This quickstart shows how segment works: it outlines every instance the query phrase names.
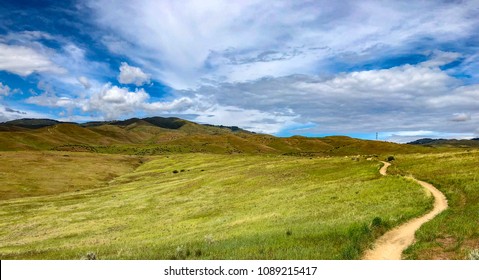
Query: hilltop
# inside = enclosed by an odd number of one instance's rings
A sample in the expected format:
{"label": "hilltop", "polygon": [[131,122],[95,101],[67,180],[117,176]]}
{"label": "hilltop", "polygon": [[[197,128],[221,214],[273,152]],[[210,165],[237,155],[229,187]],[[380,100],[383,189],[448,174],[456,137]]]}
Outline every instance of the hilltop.
{"label": "hilltop", "polygon": [[231,154],[237,153],[303,155],[309,156],[316,155],[375,155],[399,152],[403,153],[424,152],[430,151],[431,148],[378,141],[363,140],[342,136],[334,136],[315,138],[296,136],[285,138],[251,132],[235,126],[219,126],[207,124],[200,124],[174,117],[151,117],[147,118],[133,118],[125,120],[88,122],[83,124],[45,119],[23,119],[0,123],[0,151],[35,150],[85,151],[106,153],[141,154],[187,153],[192,152]]}
{"label": "hilltop", "polygon": [[432,147],[451,147],[466,148],[479,147],[479,138],[467,139],[437,139],[427,138],[423,138],[407,143],[413,145],[418,145]]}

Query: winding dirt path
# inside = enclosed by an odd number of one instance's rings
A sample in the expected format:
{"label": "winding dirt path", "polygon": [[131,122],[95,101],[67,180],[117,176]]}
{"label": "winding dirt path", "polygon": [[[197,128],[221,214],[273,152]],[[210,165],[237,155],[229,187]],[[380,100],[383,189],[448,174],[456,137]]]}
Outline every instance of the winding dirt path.
{"label": "winding dirt path", "polygon": [[[385,233],[384,235],[377,239],[372,249],[365,252],[363,259],[368,260],[400,260],[401,258],[402,252],[414,242],[415,233],[421,226],[423,224],[430,220],[443,211],[448,208],[447,200],[443,193],[441,192],[432,185],[426,182],[410,177],[409,178],[415,181],[428,190],[432,194],[435,199],[433,209],[428,213],[420,217],[411,220]],[[387,168],[392,164],[383,161],[384,164],[379,173],[385,176]]]}

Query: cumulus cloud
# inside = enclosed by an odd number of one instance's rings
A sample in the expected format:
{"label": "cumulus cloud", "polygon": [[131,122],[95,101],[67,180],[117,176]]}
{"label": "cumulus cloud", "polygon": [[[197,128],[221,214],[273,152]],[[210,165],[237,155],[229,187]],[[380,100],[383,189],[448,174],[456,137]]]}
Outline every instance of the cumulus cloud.
{"label": "cumulus cloud", "polygon": [[113,86],[109,83],[106,83],[101,89],[96,91],[87,99],[83,101],[80,101],[82,110],[86,112],[100,112],[106,119],[113,119],[132,114],[136,114],[141,111],[146,112],[149,114],[158,115],[173,112],[180,112],[188,108],[193,103],[190,99],[185,97],[166,102],[149,102],[150,95],[143,89],[136,89],[135,91],[131,91],[127,88]]}
{"label": "cumulus cloud", "polygon": [[36,86],[43,91],[38,94],[36,93],[25,100],[26,103],[55,108],[61,108],[66,110],[70,115],[77,109],[85,113],[90,113],[104,119],[115,119],[135,115],[141,112],[153,115],[161,115],[167,113],[171,113],[182,112],[192,106],[194,102],[189,97],[181,97],[168,101],[160,101],[150,102],[150,95],[143,89],[137,89],[132,91],[125,87],[120,87],[107,83],[99,87],[93,87],[87,90],[84,94],[76,96],[60,95],[56,92],[50,84],[41,82]]}
{"label": "cumulus cloud", "polygon": [[140,68],[131,66],[126,63],[127,62],[122,62],[120,68],[120,73],[118,77],[118,81],[123,84],[135,84],[136,86],[140,86],[144,84],[149,82],[150,78],[147,74],[143,72]]}
{"label": "cumulus cloud", "polygon": [[17,45],[9,45],[0,43],[0,70],[7,71],[22,76],[27,76],[35,72],[40,73],[49,73],[62,74],[66,72],[65,69],[53,63],[49,58],[42,54],[31,48]]}

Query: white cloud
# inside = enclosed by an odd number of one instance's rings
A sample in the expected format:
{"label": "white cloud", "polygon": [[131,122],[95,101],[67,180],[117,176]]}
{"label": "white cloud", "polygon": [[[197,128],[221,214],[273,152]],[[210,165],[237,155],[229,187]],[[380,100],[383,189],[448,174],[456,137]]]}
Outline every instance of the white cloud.
{"label": "white cloud", "polygon": [[132,92],[125,88],[113,86],[109,83],[104,85],[101,89],[93,93],[89,99],[83,100],[81,109],[86,112],[101,112],[108,119],[117,118],[121,116],[133,113],[143,106],[142,105],[150,96],[142,89]]}
{"label": "white cloud", "polygon": [[106,83],[100,90],[96,90],[88,99],[82,100],[78,100],[78,103],[81,104],[81,109],[86,112],[99,112],[107,119],[113,119],[126,116],[130,114],[134,115],[140,112],[146,112],[153,115],[159,115],[173,112],[182,111],[188,108],[193,103],[190,99],[185,97],[176,99],[169,102],[149,102],[150,95],[143,89],[136,89],[135,91],[131,91],[127,88],[113,86],[109,83]]}
{"label": "white cloud", "polygon": [[[390,131],[448,131],[456,133],[463,133],[474,131],[479,125],[479,121],[472,114],[470,120],[452,127],[448,121],[456,112],[477,110],[479,103],[479,88],[475,85],[461,85],[460,81],[437,67],[438,63],[424,64],[406,65],[385,69],[342,73],[329,77],[323,77],[304,75],[295,75],[277,78],[272,77],[248,82],[236,83],[222,83],[218,85],[204,86],[196,90],[179,92],[187,96],[201,95],[219,108],[237,107],[244,112],[260,112],[278,118],[278,111],[293,117],[289,120],[299,124],[312,123],[317,125],[306,128],[301,132],[311,134],[360,132],[367,133]],[[280,124],[274,129],[263,129],[259,123],[254,125],[255,129],[275,133],[288,127]],[[227,123],[220,116],[215,121]],[[235,121],[240,122],[242,118],[237,115]]]}
{"label": "white cloud", "polygon": [[[37,31],[24,31],[22,32],[10,32],[0,38],[0,70],[4,70],[25,77],[33,73],[37,73],[39,80],[48,82],[63,90],[72,94],[79,90],[79,81],[83,88],[89,84],[92,86],[99,86],[105,82],[99,82],[115,74],[106,62],[99,62],[90,60],[87,56],[87,49],[78,45],[67,38],[59,34],[53,35],[45,32]],[[88,84],[84,82],[88,80]],[[4,49],[8,51],[3,52]]]}
{"label": "white cloud", "polygon": [[139,68],[137,67],[129,66],[126,62],[122,62],[120,68],[120,73],[118,77],[118,81],[123,84],[135,84],[136,86],[140,86],[144,84],[149,82],[150,78],[150,77]]}
{"label": "white cloud", "polygon": [[43,91],[38,95],[35,91],[30,97],[25,100],[26,103],[49,107],[60,107],[67,108],[71,110],[76,106],[76,102],[71,98],[66,96],[58,96],[51,84],[47,83],[43,81],[41,81],[37,84],[37,88]]}
{"label": "white cloud", "polygon": [[1,81],[0,83],[0,96],[6,96],[10,94],[11,92],[11,90],[9,86],[8,85],[4,85]]}
{"label": "white cloud", "polygon": [[41,106],[52,107],[73,108],[77,106],[75,101],[71,98],[63,96],[57,96],[55,93],[51,92],[43,92],[42,94],[36,95],[30,97],[25,100],[26,103],[33,104]]}
{"label": "white cloud", "polygon": [[462,1],[461,4],[444,2],[439,5],[432,2],[418,1],[405,4],[397,1],[344,1],[332,3],[328,1],[274,1],[274,3],[257,0],[241,1],[165,1],[143,0],[132,2],[112,2],[105,0],[95,1],[91,0],[88,5],[99,27],[108,30],[109,35],[102,40],[110,49],[128,57],[159,80],[177,89],[194,88],[210,81],[243,82],[269,76],[276,77],[298,74],[312,75],[329,70],[327,66],[331,59],[338,59],[345,63],[363,59],[375,59],[388,56],[392,50],[401,51],[415,50],[417,43],[428,38],[433,46],[456,41],[473,35],[477,29],[479,21],[474,11],[478,4],[474,1]]}
{"label": "white cloud", "polygon": [[185,97],[181,97],[170,102],[159,102],[145,103],[143,104],[143,108],[151,113],[158,112],[156,113],[160,114],[165,111],[183,111],[183,110],[188,108],[193,105],[193,101],[189,98]]}
{"label": "white cloud", "polygon": [[456,52],[446,52],[442,51],[436,50],[432,53],[433,55],[432,59],[429,60],[422,63],[421,64],[422,66],[427,67],[439,67],[458,60],[461,56],[461,54]]}
{"label": "white cloud", "polygon": [[[419,95],[431,94],[430,91],[445,87],[456,82],[455,79],[449,76],[444,72],[436,68],[423,67],[423,65],[414,66],[410,65],[405,65],[387,69],[360,71],[342,74],[323,82],[303,83],[298,83],[298,88],[305,89],[312,91],[326,93],[340,93],[347,94],[352,92],[367,94],[371,97],[379,95],[384,97],[386,93],[397,95],[396,97],[401,99],[408,98]],[[351,98],[360,97],[354,94]]]}
{"label": "white cloud", "polygon": [[90,87],[92,86],[88,78],[84,76],[81,76],[77,78],[78,82],[86,89],[92,88]]}
{"label": "white cloud", "polygon": [[40,73],[49,73],[62,74],[66,72],[66,70],[52,62],[48,57],[31,48],[23,46],[11,45],[0,43],[0,70],[7,71],[22,76],[27,76],[35,72]]}
{"label": "white cloud", "polygon": [[[43,91],[39,94],[33,95],[25,100],[26,103],[55,108],[65,108],[70,116],[76,109],[80,109],[83,113],[91,113],[105,119],[116,119],[121,117],[134,116],[140,113],[146,113],[150,115],[161,115],[167,113],[173,113],[185,111],[194,104],[190,98],[182,97],[169,101],[163,101],[149,102],[150,96],[144,89],[137,89],[131,92],[128,88],[115,86],[110,83],[107,83],[100,87],[93,87],[87,90],[84,94],[74,97],[70,97],[65,95],[61,96],[54,91],[50,84],[43,83],[39,83],[37,87]],[[78,119],[82,116],[76,116]]]}

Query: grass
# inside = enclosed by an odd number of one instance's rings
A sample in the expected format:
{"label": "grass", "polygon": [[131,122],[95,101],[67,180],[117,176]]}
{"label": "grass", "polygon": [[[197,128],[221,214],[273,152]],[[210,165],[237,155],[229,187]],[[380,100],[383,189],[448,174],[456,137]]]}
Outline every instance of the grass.
{"label": "grass", "polygon": [[109,181],[121,175],[132,171],[142,163],[141,158],[132,156],[116,155],[106,155],[90,153],[74,153],[52,152],[47,151],[43,152],[35,152],[0,152],[0,200],[30,196],[51,195],[66,192],[80,191],[86,189],[102,187],[106,186]]}
{"label": "grass", "polygon": [[407,259],[468,259],[472,251],[479,249],[479,150],[425,155],[402,155],[397,157],[391,171],[400,174],[412,174],[417,178],[431,183],[444,193],[448,199],[449,209],[442,213],[436,218],[422,226],[416,234],[417,242],[405,251]]}
{"label": "grass", "polygon": [[[399,176],[382,176],[378,175],[379,163],[362,159],[357,161],[342,157],[312,158],[271,155],[236,155],[178,154],[159,156],[138,167],[134,172],[118,171],[125,174],[112,180],[106,185],[104,178],[96,179],[103,188],[94,188],[48,196],[28,197],[0,201],[0,259],[82,259],[93,255],[100,259],[357,259],[375,238],[390,228],[430,209],[431,200],[418,185]],[[72,174],[70,169],[64,167],[62,153],[54,153],[47,172],[64,176],[65,180],[73,175],[106,173],[100,166],[130,169],[134,157],[123,156],[77,154],[85,159],[84,166]],[[33,177],[32,182],[44,177],[39,166],[37,172],[26,173],[24,180]],[[12,168],[1,174],[13,179]],[[92,161],[105,160],[97,166],[89,166]],[[14,165],[15,157],[10,155],[9,160]],[[73,186],[80,184],[84,181],[79,179]],[[69,184],[57,184],[67,189]],[[28,167],[37,166],[33,161]],[[77,153],[65,153],[71,157]],[[124,159],[127,167],[120,163]]]}
{"label": "grass", "polygon": [[311,138],[296,136],[285,138],[239,131],[233,132],[229,129],[199,125],[189,122],[176,129],[170,129],[154,126],[139,120],[126,126],[108,125],[85,127],[72,124],[62,124],[36,129],[14,129],[10,127],[6,128],[0,125],[0,151],[51,150],[59,151],[86,152],[139,155],[155,155],[185,153],[248,154],[274,154],[326,156],[367,155],[380,154],[421,152],[422,153],[435,153],[443,149],[409,145],[403,145],[379,141],[360,140],[342,136],[338,136],[319,138]]}

